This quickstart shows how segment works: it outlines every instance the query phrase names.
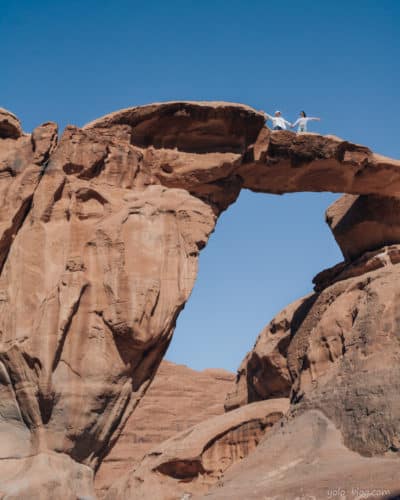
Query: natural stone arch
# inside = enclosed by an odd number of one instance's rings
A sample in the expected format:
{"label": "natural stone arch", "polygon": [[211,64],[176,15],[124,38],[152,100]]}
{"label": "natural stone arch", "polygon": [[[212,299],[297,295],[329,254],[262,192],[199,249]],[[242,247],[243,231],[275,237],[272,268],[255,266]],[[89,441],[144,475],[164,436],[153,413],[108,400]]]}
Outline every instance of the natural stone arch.
{"label": "natural stone arch", "polygon": [[[66,480],[74,494],[90,488],[90,471],[97,468],[148,386],[168,346],[178,315],[189,296],[196,278],[198,256],[213,231],[219,214],[234,202],[242,188],[271,193],[302,191],[327,191],[396,196],[400,188],[400,162],[373,154],[369,149],[329,136],[271,131],[265,127],[262,115],[246,106],[223,103],[195,103],[177,102],[133,108],[108,115],[82,128],[67,126],[56,149],[48,126],[32,136],[14,134],[1,139],[2,169],[11,173],[1,179],[5,202],[2,214],[1,279],[0,355],[4,408],[16,417],[3,419],[2,424],[12,427],[16,455],[11,458],[7,449],[0,458],[5,469],[16,461],[33,474],[36,466],[43,475],[42,490],[56,478],[59,484]],[[64,461],[75,463],[67,480],[60,474]],[[49,468],[31,458],[49,456]],[[81,484],[78,479],[80,466],[84,472]],[[12,478],[4,488],[16,486]],[[26,174],[33,171],[34,183]]]}

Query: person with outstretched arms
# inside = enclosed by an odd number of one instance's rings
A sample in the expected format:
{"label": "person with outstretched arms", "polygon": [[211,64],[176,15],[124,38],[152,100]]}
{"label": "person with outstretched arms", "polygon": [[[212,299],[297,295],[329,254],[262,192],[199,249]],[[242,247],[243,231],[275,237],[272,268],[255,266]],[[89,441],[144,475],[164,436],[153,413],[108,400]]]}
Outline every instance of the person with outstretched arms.
{"label": "person with outstretched arms", "polygon": [[293,123],[292,128],[298,127],[297,131],[298,133],[307,132],[307,125],[309,121],[320,121],[320,118],[316,117],[307,117],[305,111],[301,111],[300,113],[300,117]]}
{"label": "person with outstretched arms", "polygon": [[270,120],[272,124],[272,130],[286,130],[287,128],[292,126],[292,124],[283,118],[281,112],[279,111],[275,111],[274,116],[268,114],[264,112],[265,118],[266,116],[266,121]]}

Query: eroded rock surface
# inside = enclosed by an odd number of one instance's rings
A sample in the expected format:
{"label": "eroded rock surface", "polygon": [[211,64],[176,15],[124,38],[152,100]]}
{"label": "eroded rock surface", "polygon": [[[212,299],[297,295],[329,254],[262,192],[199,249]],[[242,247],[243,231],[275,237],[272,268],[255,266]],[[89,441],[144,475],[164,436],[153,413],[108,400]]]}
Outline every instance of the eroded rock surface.
{"label": "eroded rock surface", "polygon": [[89,467],[78,463],[65,454],[50,452],[44,452],[23,458],[17,457],[7,459],[2,466],[0,480],[1,498],[12,500],[34,500],[61,498],[67,500],[85,499],[90,500],[95,498],[93,487],[93,470]]}
{"label": "eroded rock surface", "polygon": [[23,135],[21,124],[17,117],[9,111],[2,108],[0,108],[0,138],[3,139],[7,138],[16,139]]}
{"label": "eroded rock surface", "polygon": [[399,459],[393,454],[371,458],[363,457],[345,447],[341,441],[341,435],[332,422],[319,411],[312,410],[275,428],[266,435],[254,452],[242,461],[232,466],[226,473],[223,479],[207,494],[200,497],[206,500],[217,500],[267,499],[292,500],[299,497],[314,499],[344,498],[352,500],[379,498],[396,499],[400,493],[399,474]]}
{"label": "eroded rock surface", "polygon": [[110,488],[106,499],[125,498],[135,500],[155,499],[162,500],[171,500],[195,493],[205,492],[235,463],[240,461],[256,448],[262,436],[269,432],[274,424],[284,416],[289,407],[289,399],[274,399],[274,400],[254,403],[226,414],[209,419],[181,433],[152,449],[135,470]]}
{"label": "eroded rock surface", "polygon": [[143,457],[151,448],[178,433],[204,420],[224,413],[224,398],[234,379],[234,374],[220,369],[210,369],[199,372],[182,365],[178,365],[164,360],[160,366],[152,383],[145,396],[127,422],[116,444],[102,464],[96,475],[96,488],[100,497],[116,480],[129,470],[136,468]]}
{"label": "eroded rock surface", "polygon": [[326,191],[355,194],[375,194],[387,196],[400,196],[400,161],[375,154],[367,147],[347,142],[335,136],[323,136],[316,134],[295,134],[289,131],[271,131],[264,128],[260,131],[257,141],[248,151],[247,160],[239,169],[239,174],[243,180],[243,187],[256,191],[279,194],[302,191]]}
{"label": "eroded rock surface", "polygon": [[[400,295],[400,246],[390,246],[366,254],[349,264],[344,263],[321,273],[315,279],[317,292],[293,304],[277,316],[260,335],[253,350],[246,356],[239,370],[235,390],[228,397],[225,405],[228,410],[234,405],[242,405],[251,399],[268,399],[276,396],[269,388],[283,379],[276,374],[285,373],[285,394],[290,394],[293,413],[300,413],[308,409],[318,409],[325,413],[341,431],[346,447],[366,456],[370,456],[400,449],[400,407],[398,403],[400,357],[398,303]],[[275,329],[275,324],[281,324],[281,329],[276,340],[271,333],[271,325]],[[281,338],[285,344],[285,350],[276,350],[276,344]]]}
{"label": "eroded rock surface", "polygon": [[[315,292],[285,309],[262,331],[252,351],[247,355],[239,369],[234,391],[228,397],[225,405],[228,410],[232,407],[245,404],[249,399],[271,399],[276,395],[270,389],[279,379],[276,374],[285,373],[286,389],[291,399],[291,408],[283,429],[276,428],[251,456],[241,464],[232,468],[206,498],[291,498],[299,491],[314,498],[331,498],[335,491],[348,498],[396,498],[400,491],[398,471],[400,466],[399,452],[400,448],[399,364],[400,360],[398,302],[400,295],[400,245],[387,245],[385,232],[361,232],[364,222],[367,230],[372,216],[369,210],[360,210],[348,224],[344,244],[358,249],[346,261],[320,273],[314,278]],[[338,214],[347,205],[351,212],[361,198],[346,196],[329,208],[328,214]],[[382,215],[381,226],[385,224],[384,210],[393,206],[393,199],[383,199],[382,205],[376,204],[377,210]],[[379,197],[372,196],[362,200],[364,206],[373,207]],[[282,340],[286,350],[276,348]],[[329,220],[335,232],[334,220]]]}
{"label": "eroded rock surface", "polygon": [[224,408],[228,411],[253,402],[273,398],[289,397],[292,383],[287,364],[287,351],[292,335],[307,313],[307,297],[293,303],[280,312],[263,330],[259,335],[253,348],[245,357],[238,370],[234,387],[227,395]]}
{"label": "eroded rock surface", "polygon": [[352,195],[344,195],[326,210],[326,220],[344,256],[348,260],[353,260],[368,251],[376,250],[387,245],[400,244],[400,198],[371,195],[356,196]]}
{"label": "eroded rock surface", "polygon": [[[149,383],[169,343],[177,316],[190,294],[197,272],[197,257],[214,226],[216,217],[211,207],[184,190],[151,184],[151,175],[143,164],[143,153],[110,132],[84,132],[71,127],[66,129],[42,176],[41,167],[29,164],[18,150],[9,152],[9,143],[1,144],[10,158],[23,161],[21,173],[16,177],[9,175],[3,179],[10,203],[4,210],[2,244],[4,260],[0,283],[2,313],[1,318],[2,418],[1,422],[13,451],[2,441],[2,468],[9,456],[21,459],[46,449],[68,454],[75,460],[95,469],[107,451]],[[32,138],[21,137],[22,149],[31,152]],[[29,182],[22,182],[29,175]]]}
{"label": "eroded rock surface", "polygon": [[[400,195],[400,162],[373,154],[368,148],[328,136],[273,132],[264,126],[262,114],[246,106],[223,103],[196,103],[174,102],[128,109],[103,117],[81,129],[69,125],[56,146],[56,125],[48,123],[24,135],[16,118],[5,110],[0,112],[0,186],[2,197],[0,212],[0,434],[0,494],[13,488],[23,476],[9,476],[9,464],[19,460],[24,474],[34,474],[46,484],[59,481],[56,469],[26,458],[58,453],[62,460],[77,462],[70,472],[79,479],[81,465],[96,471],[123,429],[125,423],[147,389],[168,346],[178,316],[190,294],[196,277],[199,252],[206,244],[221,211],[235,201],[242,187],[269,193],[301,191],[330,191],[395,197]],[[348,290],[343,280],[322,290],[310,317],[322,319],[332,330],[334,348],[324,340],[323,328],[311,330],[305,320],[288,347],[288,368],[294,383],[292,389],[298,401],[324,401],[325,394],[316,389],[314,373],[321,374],[318,388],[324,387],[322,381],[348,370],[347,359],[359,370],[367,370],[377,395],[374,410],[381,405],[384,387],[375,377],[394,377],[393,391],[397,391],[397,370],[390,371],[388,362],[397,362],[396,324],[396,285],[391,278],[398,272],[386,269],[378,271],[365,286],[359,277]],[[375,436],[365,448],[357,430],[348,445],[369,454],[395,447],[397,412],[393,401],[385,408],[382,437]],[[346,421],[342,429],[346,437],[362,410],[360,405]],[[361,303],[354,326],[349,325],[350,304]],[[370,429],[381,421],[377,412],[359,428]],[[340,355],[341,327],[337,326],[336,318],[346,326],[344,337],[345,353]],[[333,392],[326,404],[330,408],[344,397]],[[384,367],[378,366],[379,352],[388,359]],[[357,385],[356,375],[347,371],[349,381]],[[344,417],[340,409],[335,421]]]}
{"label": "eroded rock surface", "polygon": [[359,275],[338,280],[315,294],[309,311],[289,345],[287,360],[293,382],[292,389],[293,411],[301,411],[307,408],[316,408],[324,412],[341,431],[347,448],[369,456],[400,449],[400,408],[398,395],[400,388],[400,357],[398,301],[400,297],[400,261],[393,261],[389,254],[395,250],[398,259],[400,247],[384,250],[373,260],[379,260],[381,267],[366,271],[361,265],[358,269]]}

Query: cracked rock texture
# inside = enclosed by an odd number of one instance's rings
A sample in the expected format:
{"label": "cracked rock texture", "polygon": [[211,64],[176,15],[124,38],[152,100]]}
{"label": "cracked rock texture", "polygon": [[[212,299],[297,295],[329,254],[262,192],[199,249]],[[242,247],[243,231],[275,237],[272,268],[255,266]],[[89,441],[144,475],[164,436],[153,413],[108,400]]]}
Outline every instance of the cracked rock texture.
{"label": "cracked rock texture", "polygon": [[[26,135],[16,116],[0,109],[0,192],[0,497],[13,498],[52,498],[52,491],[63,491],[63,498],[94,497],[92,477],[117,440],[129,418],[149,386],[169,344],[179,314],[188,299],[196,279],[199,251],[205,246],[221,212],[235,201],[242,187],[269,194],[302,191],[329,191],[395,199],[400,195],[400,162],[373,153],[368,148],[331,136],[270,131],[264,124],[263,115],[246,106],[227,103],[171,102],[117,111],[80,128],[68,126],[57,143],[57,126],[48,122]],[[233,406],[261,398],[291,394],[293,413],[319,408],[338,426],[348,447],[367,456],[398,449],[399,434],[398,387],[397,249],[392,230],[382,230],[382,237],[367,237],[354,247],[347,243],[363,222],[356,218],[341,226],[332,217],[332,228],[348,260],[316,278],[316,294],[307,300],[308,311],[288,339],[288,323],[271,327],[266,332],[277,344],[268,346],[266,355],[259,356],[263,367],[270,363],[276,374],[267,384],[261,368]],[[24,478],[34,477],[31,492]],[[371,197],[364,206],[374,207]]]}
{"label": "cracked rock texture", "polygon": [[0,138],[7,138],[16,139],[23,135],[22,128],[20,122],[16,116],[12,113],[7,110],[0,108]]}

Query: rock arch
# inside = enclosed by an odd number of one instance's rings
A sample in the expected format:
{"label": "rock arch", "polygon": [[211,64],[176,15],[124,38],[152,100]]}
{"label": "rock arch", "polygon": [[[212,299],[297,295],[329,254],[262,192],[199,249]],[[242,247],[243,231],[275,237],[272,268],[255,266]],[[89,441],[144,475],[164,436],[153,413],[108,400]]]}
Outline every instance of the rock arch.
{"label": "rock arch", "polygon": [[[215,226],[219,214],[235,201],[242,187],[266,193],[305,191],[328,191],[394,197],[400,194],[400,162],[374,154],[369,149],[331,136],[270,131],[264,124],[263,116],[248,106],[226,103],[171,102],[127,109],[105,116],[81,128],[68,126],[56,146],[56,125],[47,123],[30,134],[23,134],[13,115],[0,111],[0,152],[2,205],[0,213],[0,308],[0,386],[3,404],[0,416],[0,430],[13,438],[0,447],[3,492],[13,489],[19,473],[41,478],[31,483],[43,491],[56,484],[65,499],[91,490],[91,476],[115,441],[121,429],[148,386],[168,346],[178,316],[190,294],[196,278],[198,256]],[[21,486],[18,495],[31,495],[33,486]]]}

